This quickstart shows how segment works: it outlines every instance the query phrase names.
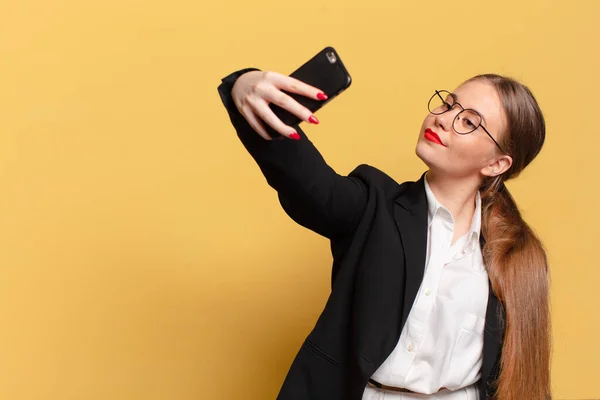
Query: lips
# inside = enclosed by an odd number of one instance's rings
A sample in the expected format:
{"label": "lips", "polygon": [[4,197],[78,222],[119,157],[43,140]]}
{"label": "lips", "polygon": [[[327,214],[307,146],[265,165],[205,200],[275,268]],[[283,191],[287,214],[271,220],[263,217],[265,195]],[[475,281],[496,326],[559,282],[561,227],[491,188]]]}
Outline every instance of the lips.
{"label": "lips", "polygon": [[424,136],[426,139],[432,142],[445,146],[438,134],[431,130],[432,129],[427,128],[425,131]]}

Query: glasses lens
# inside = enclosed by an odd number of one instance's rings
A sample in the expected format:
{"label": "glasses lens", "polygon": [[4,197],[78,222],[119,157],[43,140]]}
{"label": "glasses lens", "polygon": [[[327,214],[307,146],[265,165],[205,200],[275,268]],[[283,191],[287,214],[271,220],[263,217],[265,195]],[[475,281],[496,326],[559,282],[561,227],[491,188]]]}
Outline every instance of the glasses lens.
{"label": "glasses lens", "polygon": [[477,129],[480,125],[481,121],[481,117],[477,112],[470,110],[462,110],[456,117],[454,121],[454,128],[457,133],[462,134],[467,134],[472,132]]}
{"label": "glasses lens", "polygon": [[429,102],[428,107],[430,113],[438,115],[450,110],[454,103],[454,99],[448,91],[441,90],[443,91],[439,91],[432,96]]}

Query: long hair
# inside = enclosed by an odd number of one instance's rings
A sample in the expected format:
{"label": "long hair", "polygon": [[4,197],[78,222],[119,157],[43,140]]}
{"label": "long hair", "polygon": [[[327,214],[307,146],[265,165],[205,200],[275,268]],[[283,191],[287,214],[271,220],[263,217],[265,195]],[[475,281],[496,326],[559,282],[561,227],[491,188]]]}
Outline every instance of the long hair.
{"label": "long hair", "polygon": [[526,86],[510,78],[492,74],[474,76],[469,81],[482,81],[492,85],[500,97],[508,125],[500,141],[502,147],[513,160],[511,167],[502,175],[484,180],[482,187],[482,234],[485,240],[483,251],[484,262],[494,291],[504,308],[505,330],[501,355],[499,375],[495,384],[497,400],[544,400],[551,398],[550,369],[551,337],[549,297],[549,273],[546,253],[540,239],[523,219],[513,198],[504,184],[506,180],[516,177],[536,156],[542,148],[545,138],[545,121],[536,99]]}

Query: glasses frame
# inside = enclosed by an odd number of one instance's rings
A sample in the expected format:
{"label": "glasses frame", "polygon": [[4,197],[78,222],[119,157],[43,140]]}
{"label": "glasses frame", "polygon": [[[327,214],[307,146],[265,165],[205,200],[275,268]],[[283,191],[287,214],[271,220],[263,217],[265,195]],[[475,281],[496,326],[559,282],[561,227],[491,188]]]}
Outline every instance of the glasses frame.
{"label": "glasses frame", "polygon": [[[435,90],[435,94],[431,97],[428,103],[428,109],[431,114],[436,115],[440,115],[445,113],[453,109],[457,105],[462,109],[455,117],[452,123],[452,127],[457,134],[464,135],[470,134],[476,130],[481,127],[485,132],[492,140],[503,154],[507,154],[506,153],[499,144],[490,133],[482,124],[483,117],[476,110],[470,109],[466,109],[458,102],[455,94],[450,92],[446,90]],[[471,131],[466,133],[460,133],[453,127],[460,114],[461,114],[465,111],[470,111],[476,113],[480,118],[478,126]],[[442,112],[433,112],[431,109],[431,102],[437,95],[442,101],[444,103],[448,105],[448,109]],[[440,93],[446,93],[454,99],[454,103],[451,105],[444,99]]]}

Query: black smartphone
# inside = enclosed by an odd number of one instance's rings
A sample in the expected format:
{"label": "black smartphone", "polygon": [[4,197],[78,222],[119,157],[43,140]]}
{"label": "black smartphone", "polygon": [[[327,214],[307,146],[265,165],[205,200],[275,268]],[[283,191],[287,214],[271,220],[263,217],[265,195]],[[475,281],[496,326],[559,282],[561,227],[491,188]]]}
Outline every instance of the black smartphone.
{"label": "black smartphone", "polygon": [[[333,47],[326,47],[290,75],[292,77],[317,88],[323,91],[328,97],[326,101],[317,100],[293,93],[283,91],[314,113],[350,86],[352,80],[339,55]],[[271,109],[280,118],[282,122],[289,126],[294,126],[303,121],[300,118],[284,109],[274,104],[270,104]],[[278,135],[274,130],[270,130],[270,135]]]}

